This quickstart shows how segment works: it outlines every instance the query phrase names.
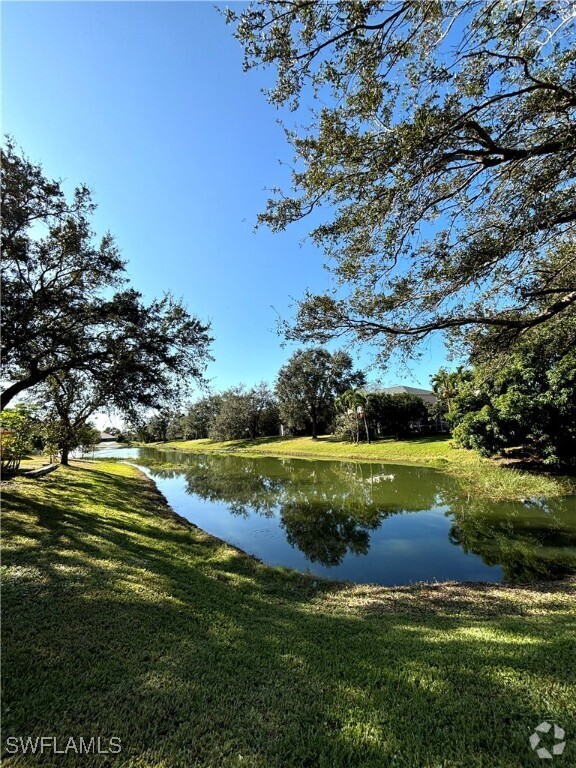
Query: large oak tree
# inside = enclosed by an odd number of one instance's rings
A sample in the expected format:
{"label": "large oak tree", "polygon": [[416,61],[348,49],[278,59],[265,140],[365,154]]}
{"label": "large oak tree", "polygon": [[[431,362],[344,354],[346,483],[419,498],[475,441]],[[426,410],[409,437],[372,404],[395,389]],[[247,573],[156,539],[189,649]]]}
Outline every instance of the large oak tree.
{"label": "large oak tree", "polygon": [[298,349],[279,371],[276,384],[276,393],[279,405],[280,416],[289,428],[299,430],[311,425],[312,437],[316,440],[320,427],[327,427],[334,415],[334,406],[336,398],[348,389],[363,385],[365,381],[364,373],[353,370],[353,360],[346,351],[330,352],[324,348]]}
{"label": "large oak tree", "polygon": [[126,285],[125,266],[112,237],[108,234],[97,242],[89,220],[95,208],[88,187],[79,186],[68,200],[60,182],[46,178],[41,167],[19,153],[10,139],[2,150],[2,356],[3,374],[2,409],[17,395],[59,376],[61,380],[81,380],[97,393],[97,398],[128,412],[137,406],[158,407],[189,381],[201,379],[209,356],[209,326],[192,316],[181,302],[168,295],[146,304],[138,292]]}
{"label": "large oak tree", "polygon": [[306,294],[288,337],[319,343],[342,335],[377,343],[384,358],[394,348],[413,355],[430,332],[443,331],[463,335],[478,355],[485,348],[484,333],[490,330],[490,344],[506,345],[560,314],[574,314],[576,303],[575,229],[576,219],[576,14],[569,0],[411,0],[391,2],[368,1],[270,0],[226,13],[245,52],[245,68],[276,67],[277,80],[267,96],[274,105],[294,108],[299,126],[286,132],[294,151],[293,190],[276,190],[259,220],[277,231],[313,213],[313,241],[324,249],[336,280],[323,295]]}

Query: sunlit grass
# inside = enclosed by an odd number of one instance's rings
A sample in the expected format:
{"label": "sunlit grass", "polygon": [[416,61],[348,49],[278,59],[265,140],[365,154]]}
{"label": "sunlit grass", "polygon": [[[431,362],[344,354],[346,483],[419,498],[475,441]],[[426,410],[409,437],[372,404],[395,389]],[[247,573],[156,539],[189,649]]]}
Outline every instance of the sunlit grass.
{"label": "sunlit grass", "polygon": [[[310,437],[278,437],[258,438],[254,440],[213,441],[208,439],[155,444],[159,447],[173,448],[200,452],[207,451],[230,451],[248,453],[317,458],[347,458],[371,460],[393,461],[438,466],[442,466],[446,461],[476,462],[478,457],[472,452],[453,448],[452,441],[446,437],[424,437],[405,440],[382,439],[369,444],[363,443],[356,444],[331,436],[321,436],[315,440]],[[457,459],[453,454],[460,454]]]}
{"label": "sunlit grass", "polygon": [[[559,722],[569,735],[576,733],[576,590],[574,582],[527,588],[481,585],[435,585],[389,589],[336,584],[260,563],[175,517],[151,483],[130,466],[101,462],[64,468],[38,481],[18,479],[5,486],[3,520],[3,654],[5,735],[119,736],[124,748],[119,760],[98,756],[6,757],[5,765],[111,765],[177,768],[187,766],[264,768],[407,766],[415,768],[524,768],[541,763],[527,744],[531,730],[545,718]],[[576,765],[576,740],[569,739],[561,764]]]}

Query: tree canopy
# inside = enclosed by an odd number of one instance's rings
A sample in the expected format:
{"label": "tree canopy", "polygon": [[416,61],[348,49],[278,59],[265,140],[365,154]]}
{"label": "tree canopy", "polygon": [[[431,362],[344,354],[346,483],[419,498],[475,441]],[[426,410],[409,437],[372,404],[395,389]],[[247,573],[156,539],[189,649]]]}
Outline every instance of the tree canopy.
{"label": "tree canopy", "polygon": [[273,104],[297,110],[298,127],[286,129],[294,153],[292,190],[275,190],[259,220],[277,231],[313,213],[312,239],[327,255],[334,282],[323,295],[305,294],[294,325],[286,330],[290,338],[321,343],[343,335],[377,344],[383,359],[396,349],[414,355],[425,337],[438,330],[470,343],[477,357],[484,350],[485,332],[491,330],[490,343],[504,346],[557,316],[573,313],[576,305],[576,255],[573,238],[576,221],[576,14],[569,0],[528,0],[516,3],[470,0],[371,1],[268,0],[226,13],[245,52],[244,67],[276,67],[277,79],[267,96]]}
{"label": "tree canopy", "polygon": [[215,440],[252,439],[261,436],[277,435],[279,430],[279,421],[278,408],[273,392],[264,381],[259,384],[247,390],[242,385],[231,388],[222,393],[218,409],[212,418],[209,430],[209,436]]}
{"label": "tree canopy", "polygon": [[492,362],[476,366],[467,381],[462,381],[454,400],[450,421],[455,426],[454,437],[461,446],[478,450],[484,456],[491,456],[509,449],[551,465],[576,466],[576,347],[562,355],[557,350],[563,346],[563,339],[570,332],[569,322],[556,319],[546,331],[542,327],[519,342],[512,351],[502,353]]}
{"label": "tree canopy", "polygon": [[322,348],[298,349],[279,371],[276,387],[281,419],[292,429],[302,429],[311,424],[313,438],[317,438],[319,426],[327,427],[333,416],[335,398],[350,388],[364,385],[364,373],[353,370],[353,360],[347,352],[339,351],[332,353]]}
{"label": "tree canopy", "polygon": [[168,295],[146,304],[139,293],[126,285],[125,265],[110,233],[97,241],[89,220],[95,208],[88,187],[80,186],[68,200],[60,182],[47,179],[41,167],[20,154],[9,139],[2,151],[2,311],[3,319],[2,352],[3,376],[8,383],[1,394],[3,408],[17,395],[48,380],[55,375],[72,374],[88,379],[97,396],[126,411],[138,405],[155,407],[190,380],[201,379],[209,356],[209,326],[191,315],[180,301]]}

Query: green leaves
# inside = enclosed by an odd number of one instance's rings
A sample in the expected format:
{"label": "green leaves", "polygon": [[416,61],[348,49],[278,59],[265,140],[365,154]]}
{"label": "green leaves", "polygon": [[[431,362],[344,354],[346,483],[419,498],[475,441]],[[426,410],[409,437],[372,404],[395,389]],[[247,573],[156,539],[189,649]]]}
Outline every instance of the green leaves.
{"label": "green leaves", "polygon": [[18,394],[43,383],[56,374],[74,374],[90,379],[90,387],[100,400],[128,411],[137,406],[155,406],[175,396],[192,381],[202,380],[212,341],[208,325],[191,315],[181,301],[167,295],[146,305],[137,291],[125,286],[127,280],[124,262],[110,233],[97,241],[89,220],[95,208],[87,187],[80,185],[70,201],[66,200],[60,184],[46,179],[41,168],[17,153],[14,143],[8,141],[2,152],[2,244],[3,250],[2,299],[3,321],[2,360],[5,379],[10,382],[2,394],[2,408]]}
{"label": "green leaves", "polygon": [[2,470],[14,471],[18,468],[23,457],[32,450],[37,422],[33,408],[21,403],[12,408],[4,410],[1,416],[0,451]]}
{"label": "green leaves", "polygon": [[524,340],[519,350],[495,361],[478,366],[471,381],[455,395],[455,408],[451,420],[455,424],[454,437],[461,446],[478,449],[482,455],[491,456],[502,452],[508,448],[514,448],[547,464],[575,466],[576,458],[576,356],[574,351],[560,357],[536,339]]}
{"label": "green leaves", "polygon": [[286,365],[280,369],[276,386],[281,418],[291,429],[300,430],[311,424],[313,437],[317,436],[320,427],[326,428],[332,418],[335,398],[347,389],[364,383],[364,376],[360,371],[353,371],[353,362],[348,353],[341,351],[331,354],[328,350],[321,348],[299,349],[294,353]]}
{"label": "green leaves", "polygon": [[[295,154],[294,193],[273,196],[259,220],[277,232],[322,207],[310,235],[330,257],[330,268],[342,298],[317,297],[318,311],[305,296],[289,338],[323,343],[344,334],[355,340],[376,340],[384,357],[401,347],[406,355],[415,354],[421,341],[436,330],[458,334],[479,353],[485,329],[502,329],[509,345],[526,328],[547,323],[576,302],[574,275],[562,285],[564,292],[552,297],[541,264],[573,240],[576,223],[576,78],[573,69],[576,21],[565,4],[551,1],[514,6],[468,0],[444,3],[262,2],[227,15],[245,52],[245,67],[275,66],[277,83],[267,96],[276,105],[300,106],[298,130],[286,131]],[[515,289],[531,285],[530,298]]]}

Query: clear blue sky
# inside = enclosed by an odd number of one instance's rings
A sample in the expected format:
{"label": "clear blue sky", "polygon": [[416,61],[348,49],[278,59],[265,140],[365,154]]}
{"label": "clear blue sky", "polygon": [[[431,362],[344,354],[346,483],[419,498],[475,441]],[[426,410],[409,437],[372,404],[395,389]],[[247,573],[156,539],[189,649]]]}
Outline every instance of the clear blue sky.
{"label": "clear blue sky", "polygon": [[[167,290],[184,299],[192,312],[212,324],[215,341],[209,375],[218,390],[241,382],[251,385],[263,379],[271,382],[295,346],[282,349],[275,329],[277,314],[290,318],[291,297],[300,297],[306,288],[319,291],[329,282],[320,251],[302,240],[307,230],[304,223],[276,236],[263,229],[252,232],[257,213],[264,208],[267,187],[288,185],[289,173],[278,161],[290,161],[290,151],[277,120],[279,116],[260,91],[272,73],[242,73],[242,51],[211,2],[2,2],[3,133],[10,133],[31,159],[42,163],[48,176],[64,179],[67,190],[84,181],[93,189],[98,208],[94,222],[99,235],[110,229],[127,261],[131,283],[149,299]],[[445,363],[443,345],[434,341],[411,372],[370,370],[369,379],[428,387],[430,375]]]}

